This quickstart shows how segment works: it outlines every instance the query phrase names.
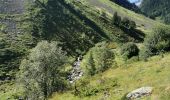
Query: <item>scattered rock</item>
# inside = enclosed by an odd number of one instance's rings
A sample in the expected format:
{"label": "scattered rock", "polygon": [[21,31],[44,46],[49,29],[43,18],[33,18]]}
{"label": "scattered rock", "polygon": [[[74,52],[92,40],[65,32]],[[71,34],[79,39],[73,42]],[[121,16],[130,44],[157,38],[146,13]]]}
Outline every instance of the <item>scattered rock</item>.
{"label": "scattered rock", "polygon": [[79,56],[76,62],[75,60],[75,63],[73,65],[73,69],[68,77],[68,79],[70,83],[75,83],[73,82],[79,79],[83,76],[83,71],[82,71],[80,66],[81,62],[81,60]]}
{"label": "scattered rock", "polygon": [[127,94],[126,98],[129,100],[140,98],[144,96],[148,96],[152,94],[152,92],[153,88],[151,87],[142,87],[140,88],[135,90]]}
{"label": "scattered rock", "polygon": [[24,0],[0,0],[0,13],[3,14],[20,14],[24,12]]}

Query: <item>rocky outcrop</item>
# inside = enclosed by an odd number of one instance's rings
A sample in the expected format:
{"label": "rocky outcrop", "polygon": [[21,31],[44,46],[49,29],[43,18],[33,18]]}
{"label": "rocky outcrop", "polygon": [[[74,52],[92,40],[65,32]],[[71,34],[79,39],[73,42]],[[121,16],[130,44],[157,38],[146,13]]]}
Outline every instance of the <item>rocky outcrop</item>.
{"label": "rocky outcrop", "polygon": [[152,94],[153,88],[151,87],[142,87],[140,88],[135,90],[127,94],[126,98],[129,100],[131,100],[143,97],[144,96],[148,96]]}
{"label": "rocky outcrop", "polygon": [[0,0],[0,14],[19,14],[23,13],[24,9],[24,0]]}
{"label": "rocky outcrop", "polygon": [[0,0],[0,13],[3,17],[0,16],[0,25],[1,25],[5,26],[5,29],[1,30],[0,31],[2,31],[8,33],[10,36],[15,37],[17,33],[20,33],[20,31],[17,27],[18,22],[15,19],[16,14],[18,18],[18,15],[22,15],[24,11],[24,1],[27,1],[25,0]]}

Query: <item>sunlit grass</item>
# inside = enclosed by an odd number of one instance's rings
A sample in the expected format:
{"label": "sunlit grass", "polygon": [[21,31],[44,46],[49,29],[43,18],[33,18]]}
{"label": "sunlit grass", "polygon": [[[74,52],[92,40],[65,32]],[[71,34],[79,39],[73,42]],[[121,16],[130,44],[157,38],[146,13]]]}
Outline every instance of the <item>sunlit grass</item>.
{"label": "sunlit grass", "polygon": [[[99,85],[98,81],[101,80],[108,80],[106,79],[112,80],[116,79],[117,81],[117,85],[116,87],[112,87],[108,86],[109,88],[108,90],[110,95],[108,98],[108,100],[121,100],[125,94],[137,88],[144,86],[152,86],[154,89],[153,94],[149,97],[143,98],[143,100],[168,100],[170,92],[170,67],[170,53],[167,53],[165,57],[163,58],[160,56],[155,56],[149,59],[150,60],[146,62],[142,61],[139,61],[127,64],[125,63],[120,66],[116,69],[112,69],[112,68],[108,70],[103,73],[98,74],[90,78],[89,77],[90,82],[89,84],[97,88],[101,88],[99,87],[104,85],[107,89],[107,84],[110,85],[112,85],[111,81],[106,81],[107,83]],[[86,97],[77,97],[72,94],[69,92],[62,94],[55,93],[51,99],[49,100],[63,100],[61,99],[70,100],[96,100],[102,98],[104,93],[102,90],[101,92],[97,93],[97,95]]]}
{"label": "sunlit grass", "polygon": [[[155,27],[157,25],[164,25],[164,24],[157,21],[156,21],[144,16],[144,15],[137,13],[134,12],[124,8],[114,3],[109,0],[96,0],[96,5],[99,5],[99,3],[102,3],[103,6],[97,6],[100,8],[105,9],[106,13],[110,13],[108,14],[112,16],[114,12],[118,12],[118,16],[119,14],[122,18],[126,17],[130,19],[135,21],[136,22],[138,27],[136,28],[139,29],[144,32],[147,33],[149,32],[151,28]],[[93,1],[91,0],[87,0],[87,2],[89,1]]]}

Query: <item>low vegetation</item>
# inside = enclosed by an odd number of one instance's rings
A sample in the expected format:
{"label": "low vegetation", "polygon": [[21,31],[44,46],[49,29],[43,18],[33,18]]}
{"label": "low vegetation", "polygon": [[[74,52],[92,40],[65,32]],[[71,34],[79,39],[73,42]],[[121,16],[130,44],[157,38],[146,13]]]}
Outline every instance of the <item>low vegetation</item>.
{"label": "low vegetation", "polygon": [[108,69],[108,68],[112,66],[117,66],[113,64],[115,63],[114,60],[114,52],[108,49],[110,48],[107,48],[107,44],[104,42],[100,43],[99,43],[94,46],[96,47],[91,48],[88,53],[84,56],[82,63],[82,66],[86,75],[94,75],[98,73],[103,72]]}
{"label": "low vegetation", "polygon": [[169,79],[170,74],[169,70],[170,50],[170,27],[161,23],[157,22],[146,17],[132,4],[115,0],[34,0],[34,2],[28,1],[26,5],[25,13],[18,15],[0,15],[0,19],[9,19],[17,22],[15,25],[17,32],[9,32],[9,26],[0,25],[0,96],[2,100],[28,99],[31,100],[64,100],[62,99],[71,100],[107,100],[126,100],[126,94],[135,89],[144,86],[151,86],[154,90],[150,96],[143,97],[142,99],[161,100],[168,100],[170,92]]}
{"label": "low vegetation", "polygon": [[170,34],[169,27],[163,26],[165,27],[159,26],[157,27],[155,27],[152,32],[152,33],[147,36],[144,42],[143,54],[141,53],[145,60],[147,57],[151,57],[149,56],[160,54],[170,50]]}
{"label": "low vegetation", "polygon": [[136,23],[134,21],[130,20],[126,17],[123,18],[123,19],[116,13],[118,12],[115,12],[112,19],[114,25],[118,25],[117,26],[129,29],[134,30],[136,27]]}
{"label": "low vegetation", "polygon": [[[43,100],[48,97],[51,93],[60,89],[64,89],[64,85],[60,74],[59,73],[62,68],[63,65],[67,62],[65,54],[65,52],[63,52],[56,42],[54,42],[48,43],[47,41],[43,41],[39,43],[38,43],[36,47],[35,48],[31,50],[31,52],[28,57],[21,62],[20,69],[20,73],[19,78],[18,80],[21,85],[22,88],[23,86],[24,91],[23,98],[28,99],[35,100]],[[62,87],[62,83],[63,85]]]}
{"label": "low vegetation", "polygon": [[131,43],[126,43],[125,45],[124,43],[120,49],[120,53],[123,57],[123,58],[127,60],[128,59],[129,59],[134,56],[138,56],[139,52],[139,50],[137,46],[135,45],[137,44]]}
{"label": "low vegetation", "polygon": [[141,100],[152,100],[156,99],[161,100],[168,100],[169,98],[169,82],[170,82],[169,78],[168,78],[170,74],[169,69],[169,64],[170,54],[166,53],[164,58],[163,59],[160,55],[149,58],[147,62],[143,61],[132,62],[130,63],[127,62],[119,66],[118,68],[114,69],[110,69],[104,72],[88,78],[79,80],[76,84],[77,84],[77,88],[80,92],[79,93],[80,96],[75,96],[73,91],[68,91],[64,93],[54,93],[54,95],[49,99],[52,100],[62,100],[63,98],[67,98],[67,100],[93,100],[100,99],[119,100],[126,100],[126,94],[137,88],[144,86],[151,86],[155,89],[154,90],[151,96],[141,98]]}

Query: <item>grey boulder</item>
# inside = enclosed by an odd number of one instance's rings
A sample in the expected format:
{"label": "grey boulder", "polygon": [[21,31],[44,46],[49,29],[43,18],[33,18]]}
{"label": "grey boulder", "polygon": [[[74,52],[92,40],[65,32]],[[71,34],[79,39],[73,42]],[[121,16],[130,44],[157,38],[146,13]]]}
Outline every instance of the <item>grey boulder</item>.
{"label": "grey boulder", "polygon": [[140,98],[144,96],[148,96],[152,94],[153,88],[154,87],[143,87],[139,88],[135,90],[134,90],[126,95],[126,98],[129,100],[136,99]]}

